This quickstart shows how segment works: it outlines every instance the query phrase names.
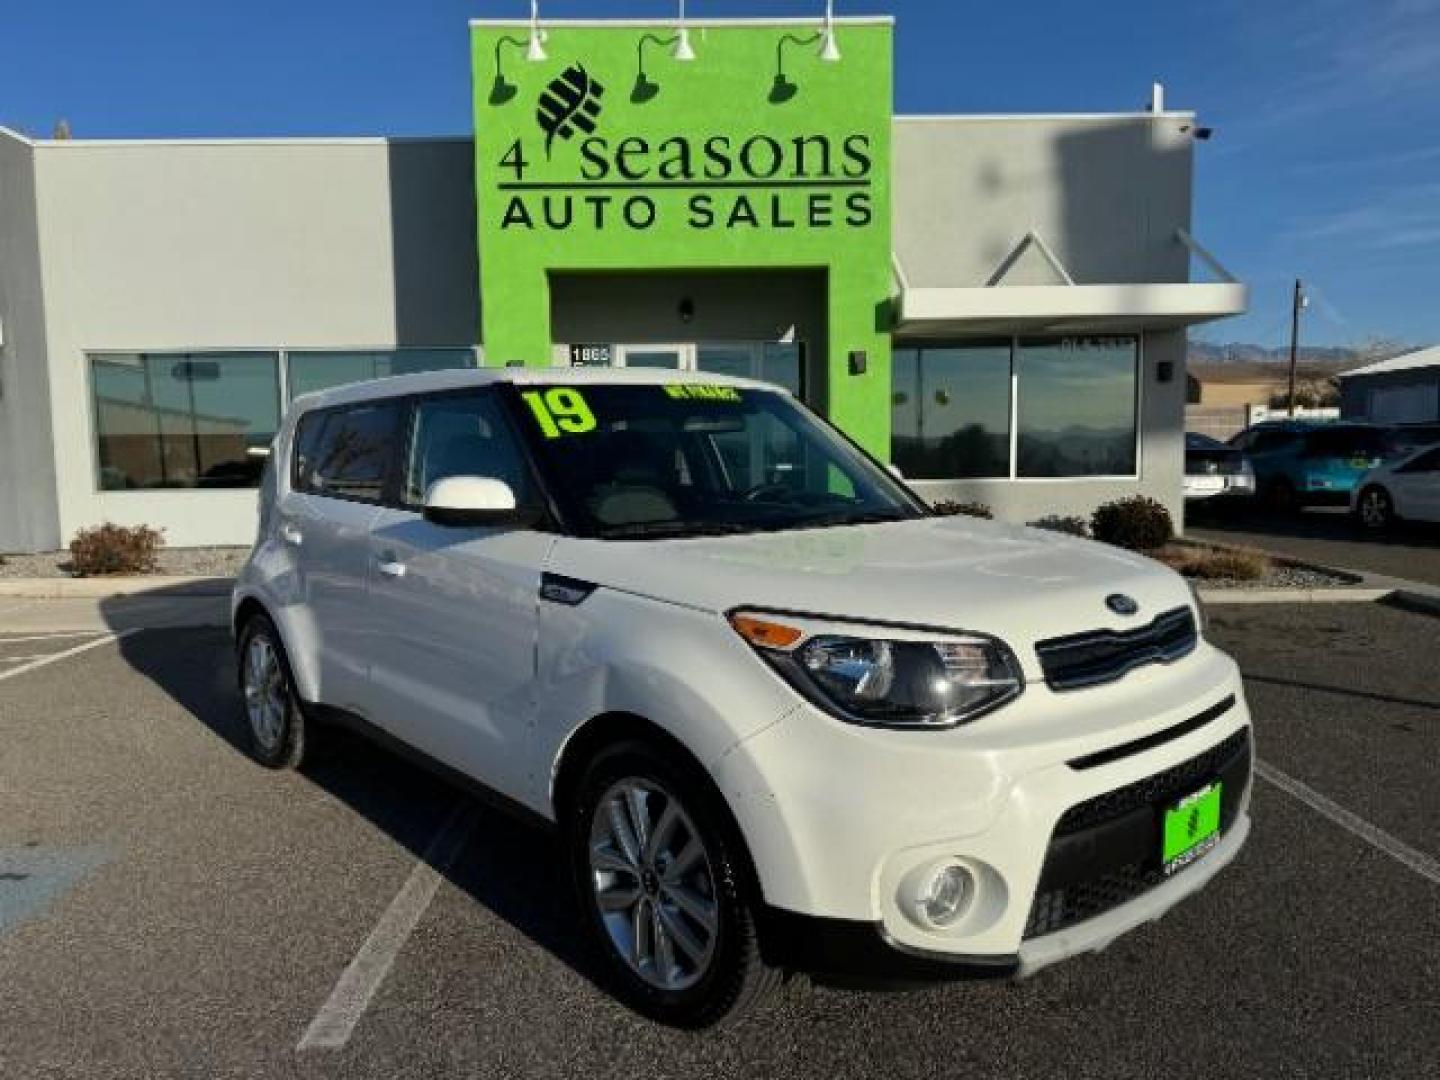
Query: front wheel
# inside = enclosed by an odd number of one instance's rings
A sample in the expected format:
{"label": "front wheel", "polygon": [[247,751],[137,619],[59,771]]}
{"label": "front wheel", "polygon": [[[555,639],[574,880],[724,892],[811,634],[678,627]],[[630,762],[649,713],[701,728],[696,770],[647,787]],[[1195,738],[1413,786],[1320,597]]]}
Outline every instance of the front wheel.
{"label": "front wheel", "polygon": [[644,1015],[678,1027],[702,1027],[735,1017],[756,1005],[780,983],[780,972],[762,960],[757,922],[758,900],[739,837],[709,779],[687,763],[644,742],[630,742],[605,749],[591,762],[579,784],[568,824],[569,854],[582,915],[618,996]]}
{"label": "front wheel", "polygon": [[1386,530],[1393,525],[1395,516],[1392,499],[1385,489],[1377,486],[1371,486],[1363,490],[1358,501],[1358,519],[1365,528],[1376,531]]}

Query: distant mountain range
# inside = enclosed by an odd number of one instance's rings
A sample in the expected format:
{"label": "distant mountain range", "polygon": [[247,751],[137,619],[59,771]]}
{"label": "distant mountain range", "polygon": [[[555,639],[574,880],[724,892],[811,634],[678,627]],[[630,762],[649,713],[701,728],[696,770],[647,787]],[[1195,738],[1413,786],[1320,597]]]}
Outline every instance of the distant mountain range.
{"label": "distant mountain range", "polygon": [[[1302,343],[1298,351],[1298,359],[1303,363],[1322,365],[1340,370],[1386,359],[1413,351],[1421,346],[1389,341],[1376,341],[1354,346],[1307,346]],[[1216,364],[1239,363],[1247,364],[1288,363],[1289,355],[1288,346],[1269,347],[1252,343],[1217,343],[1191,340],[1187,349],[1190,363]]]}

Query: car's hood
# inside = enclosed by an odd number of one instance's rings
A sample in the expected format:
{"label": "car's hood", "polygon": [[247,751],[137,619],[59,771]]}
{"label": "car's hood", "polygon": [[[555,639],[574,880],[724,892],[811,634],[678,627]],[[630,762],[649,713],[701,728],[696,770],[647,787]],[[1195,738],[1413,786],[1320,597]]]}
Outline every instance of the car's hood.
{"label": "car's hood", "polygon": [[[1191,602],[1182,578],[1157,562],[1114,547],[1041,530],[1012,527],[965,517],[944,517],[881,524],[741,535],[733,537],[625,542],[564,538],[554,546],[549,570],[660,600],[720,612],[746,607],[967,630],[998,635],[1024,656],[1034,641],[1104,627],[1123,629],[1143,625],[1159,613]],[[1127,617],[1113,614],[1104,601],[1111,593],[1124,593],[1139,603],[1139,614]]]}

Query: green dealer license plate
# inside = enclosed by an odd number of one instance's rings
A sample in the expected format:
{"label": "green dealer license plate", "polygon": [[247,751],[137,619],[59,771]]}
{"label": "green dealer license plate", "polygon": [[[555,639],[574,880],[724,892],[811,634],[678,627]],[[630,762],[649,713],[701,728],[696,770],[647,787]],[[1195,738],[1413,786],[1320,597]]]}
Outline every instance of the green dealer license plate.
{"label": "green dealer license plate", "polygon": [[1188,865],[1213,847],[1219,838],[1222,783],[1216,782],[1188,796],[1166,811],[1163,824],[1163,844],[1162,859],[1165,873],[1170,874]]}

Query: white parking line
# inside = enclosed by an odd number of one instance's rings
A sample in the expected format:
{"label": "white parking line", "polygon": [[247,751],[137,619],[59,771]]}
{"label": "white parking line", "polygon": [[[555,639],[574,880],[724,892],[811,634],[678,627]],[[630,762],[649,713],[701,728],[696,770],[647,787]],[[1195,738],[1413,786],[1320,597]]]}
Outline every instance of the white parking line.
{"label": "white parking line", "polygon": [[93,649],[109,644],[139,632],[138,628],[107,634],[98,639],[85,642],[66,650],[37,659],[0,673],[0,681],[4,681]]}
{"label": "white parking line", "polygon": [[95,636],[106,632],[102,630],[87,630],[85,631],[66,631],[38,633],[16,636],[0,631],[0,645],[27,642],[44,641]]}
{"label": "white parking line", "polygon": [[1257,760],[1255,764],[1256,774],[1304,803],[1338,825],[1370,844],[1435,884],[1440,885],[1440,862],[1411,847],[1344,808],[1303,783],[1264,761]]}
{"label": "white parking line", "polygon": [[431,903],[446,872],[465,845],[478,820],[474,805],[466,801],[459,802],[430,842],[425,853],[344,972],[297,1045],[297,1051],[343,1049],[403,947]]}

